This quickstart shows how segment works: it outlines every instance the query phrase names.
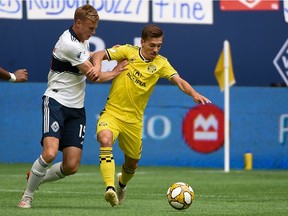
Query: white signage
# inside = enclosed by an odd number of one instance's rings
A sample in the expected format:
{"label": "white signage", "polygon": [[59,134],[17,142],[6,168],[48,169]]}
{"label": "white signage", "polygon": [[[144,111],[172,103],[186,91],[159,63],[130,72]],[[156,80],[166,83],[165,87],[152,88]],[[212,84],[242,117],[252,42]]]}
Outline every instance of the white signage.
{"label": "white signage", "polygon": [[0,18],[13,19],[22,19],[23,16],[22,11],[22,0],[0,0]]}
{"label": "white signage", "polygon": [[112,0],[114,1],[108,0],[90,0],[89,3],[90,4],[95,7],[99,14],[101,20],[114,21],[132,22],[143,23],[147,23],[149,20],[149,0]]}
{"label": "white signage", "polygon": [[27,18],[30,19],[69,19],[73,19],[75,10],[79,7],[88,3],[94,7],[97,11],[100,17],[100,20],[116,21],[133,22],[148,22],[149,18],[149,0],[88,0],[67,0],[63,1],[55,0],[31,0],[26,2],[27,14]]}
{"label": "white signage", "polygon": [[279,132],[279,142],[282,144],[286,143],[285,142],[285,134],[286,134],[288,138],[288,114],[282,114],[280,117]]}
{"label": "white signage", "polygon": [[213,24],[213,0],[153,0],[152,4],[153,12],[153,22],[164,23],[173,23],[194,24]]}
{"label": "white signage", "polygon": [[72,20],[74,17],[74,13],[77,8],[88,3],[97,9],[101,20],[123,22],[147,23],[151,21],[149,16],[152,15],[152,21],[158,23],[169,23],[192,24],[213,24],[213,0],[29,0],[25,1],[19,0],[0,0],[0,18],[17,19],[23,19],[23,5],[25,3],[27,19],[30,20]]}
{"label": "white signage", "polygon": [[283,3],[283,10],[285,21],[286,22],[288,23],[288,0],[284,0]]}
{"label": "white signage", "polygon": [[74,13],[77,8],[87,3],[87,1],[83,0],[67,0],[63,1],[55,0],[28,0],[30,1],[26,1],[27,17],[27,19],[31,19],[38,20],[43,19],[47,20],[52,19],[58,19],[56,20],[63,19],[73,19],[74,17]]}

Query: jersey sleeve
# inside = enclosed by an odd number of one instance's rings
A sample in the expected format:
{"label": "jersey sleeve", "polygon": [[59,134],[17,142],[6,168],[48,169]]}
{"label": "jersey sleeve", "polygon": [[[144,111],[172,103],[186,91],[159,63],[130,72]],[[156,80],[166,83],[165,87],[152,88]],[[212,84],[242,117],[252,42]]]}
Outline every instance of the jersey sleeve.
{"label": "jersey sleeve", "polygon": [[178,73],[174,68],[169,62],[167,59],[164,64],[161,71],[162,72],[161,76],[162,74],[162,78],[165,78],[169,80],[170,81],[173,76],[178,74]]}
{"label": "jersey sleeve", "polygon": [[[82,47],[79,47],[77,43],[66,43],[62,48],[62,57],[71,63],[72,66],[76,66],[81,64],[85,62],[85,61],[89,59],[90,55],[86,50],[84,52]],[[89,45],[88,43],[86,46],[90,46]],[[89,50],[89,47],[88,48],[87,50]]]}
{"label": "jersey sleeve", "polygon": [[127,45],[121,45],[123,46],[114,47],[106,49],[106,53],[109,61],[112,60],[123,61],[121,60],[127,59],[127,54],[129,50],[129,46]]}

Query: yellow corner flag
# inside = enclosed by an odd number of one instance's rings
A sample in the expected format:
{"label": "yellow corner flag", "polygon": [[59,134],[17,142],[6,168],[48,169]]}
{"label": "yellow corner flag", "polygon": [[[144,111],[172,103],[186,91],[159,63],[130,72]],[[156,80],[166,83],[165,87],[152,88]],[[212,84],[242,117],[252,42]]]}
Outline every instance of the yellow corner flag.
{"label": "yellow corner flag", "polygon": [[232,59],[230,51],[230,47],[228,45],[227,53],[224,53],[224,47],[223,50],[222,50],[216,66],[215,71],[215,76],[217,80],[221,91],[224,91],[225,87],[225,75],[224,58],[224,54],[227,58],[228,56],[228,65],[225,66],[228,67],[229,79],[229,86],[230,86],[234,85],[236,81],[235,82],[233,67],[232,63]]}

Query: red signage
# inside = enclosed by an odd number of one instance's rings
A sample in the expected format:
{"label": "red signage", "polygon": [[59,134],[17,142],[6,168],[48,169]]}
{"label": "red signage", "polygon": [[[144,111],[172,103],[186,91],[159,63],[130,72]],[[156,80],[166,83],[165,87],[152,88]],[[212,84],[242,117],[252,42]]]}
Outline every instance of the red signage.
{"label": "red signage", "polygon": [[212,104],[207,104],[205,105],[199,105],[189,111],[184,118],[182,125],[182,130],[184,139],[188,145],[190,147],[194,150],[201,153],[209,153],[217,150],[223,146],[224,142],[224,115],[223,110]]}
{"label": "red signage", "polygon": [[279,0],[232,0],[220,0],[220,9],[229,11],[230,10],[249,10],[247,11],[254,10],[279,10]]}

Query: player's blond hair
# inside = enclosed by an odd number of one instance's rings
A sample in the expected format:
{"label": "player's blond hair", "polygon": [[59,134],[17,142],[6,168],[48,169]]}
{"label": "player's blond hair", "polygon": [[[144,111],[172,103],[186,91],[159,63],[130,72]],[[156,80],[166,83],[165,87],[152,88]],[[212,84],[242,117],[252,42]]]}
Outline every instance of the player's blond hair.
{"label": "player's blond hair", "polygon": [[99,20],[99,16],[97,10],[92,6],[88,4],[86,5],[84,5],[76,9],[74,15],[74,21],[79,20],[77,19],[84,21],[88,19],[93,22],[97,22]]}

